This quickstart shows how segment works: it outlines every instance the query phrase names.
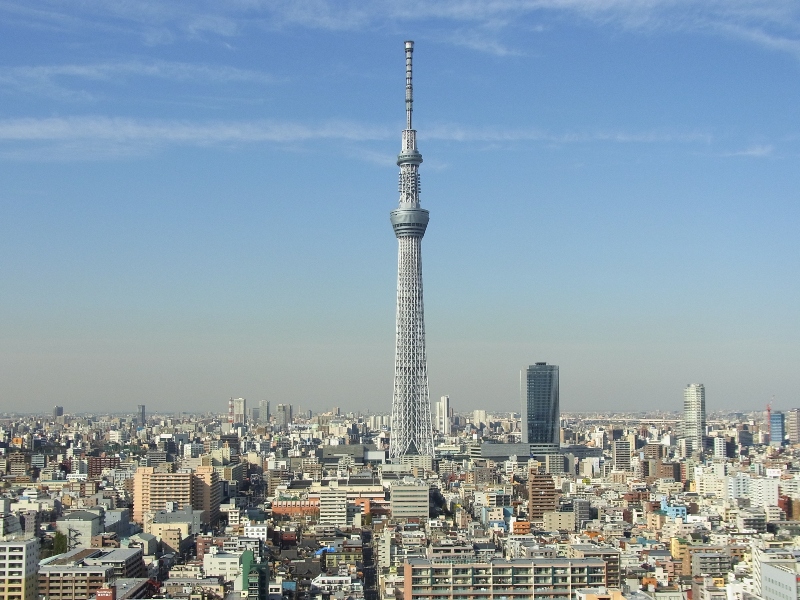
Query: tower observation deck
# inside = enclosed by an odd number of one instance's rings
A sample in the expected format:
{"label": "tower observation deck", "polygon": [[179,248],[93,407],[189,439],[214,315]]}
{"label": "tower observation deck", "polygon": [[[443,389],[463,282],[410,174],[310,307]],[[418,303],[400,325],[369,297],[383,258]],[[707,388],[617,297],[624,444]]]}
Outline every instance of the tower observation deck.
{"label": "tower observation deck", "polygon": [[398,243],[398,266],[395,368],[391,423],[390,459],[398,459],[411,455],[433,456],[433,427],[430,408],[425,340],[421,252],[421,241],[425,233],[429,219],[429,212],[419,206],[420,186],[419,167],[423,160],[416,143],[416,132],[412,127],[413,98],[412,67],[413,42],[408,40],[405,44],[406,70],[406,128],[402,133],[402,147],[396,163],[400,167],[399,184],[399,207],[389,215]]}

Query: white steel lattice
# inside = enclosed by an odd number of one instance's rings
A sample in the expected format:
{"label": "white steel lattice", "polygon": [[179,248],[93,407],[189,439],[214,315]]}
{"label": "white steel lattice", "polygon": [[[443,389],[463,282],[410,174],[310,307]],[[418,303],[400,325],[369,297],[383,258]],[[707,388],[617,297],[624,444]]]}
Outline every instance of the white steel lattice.
{"label": "white steel lattice", "polygon": [[433,456],[433,428],[429,398],[425,338],[421,253],[421,241],[428,223],[428,211],[421,209],[419,202],[420,184],[418,168],[423,160],[416,146],[416,132],[412,128],[413,89],[412,84],[412,62],[413,42],[406,42],[406,96],[407,128],[403,131],[401,152],[397,159],[400,170],[399,190],[400,194],[399,208],[392,212],[391,219],[398,241],[398,273],[397,296],[395,372],[391,422],[390,455],[392,459],[415,454]]}
{"label": "white steel lattice", "polygon": [[392,411],[390,457],[397,458],[406,454],[419,454],[433,456],[433,429],[430,409],[426,357],[421,254],[421,236],[399,237],[395,373]]}

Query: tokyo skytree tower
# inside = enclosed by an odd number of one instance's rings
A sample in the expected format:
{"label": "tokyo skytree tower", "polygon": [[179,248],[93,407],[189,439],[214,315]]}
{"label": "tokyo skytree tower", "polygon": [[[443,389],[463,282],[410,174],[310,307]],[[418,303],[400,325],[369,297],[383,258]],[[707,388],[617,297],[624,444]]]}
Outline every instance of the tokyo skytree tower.
{"label": "tokyo skytree tower", "polygon": [[390,458],[399,459],[408,455],[433,456],[433,430],[429,398],[425,337],[421,253],[421,244],[429,219],[428,211],[420,208],[419,196],[420,190],[419,167],[423,158],[417,149],[416,132],[412,127],[413,90],[412,85],[412,64],[413,42],[408,40],[405,44],[406,66],[406,99],[407,127],[402,133],[402,148],[397,160],[400,169],[399,182],[399,208],[391,212],[391,222],[398,241],[398,266],[395,369],[391,424]]}

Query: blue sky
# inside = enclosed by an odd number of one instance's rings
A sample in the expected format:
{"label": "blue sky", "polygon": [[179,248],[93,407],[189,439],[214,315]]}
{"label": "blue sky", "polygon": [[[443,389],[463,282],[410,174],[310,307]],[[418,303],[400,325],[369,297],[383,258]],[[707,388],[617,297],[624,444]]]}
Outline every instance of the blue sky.
{"label": "blue sky", "polygon": [[391,403],[397,246],[387,216],[397,203],[395,159],[404,122],[404,39],[415,39],[415,120],[422,156],[422,204],[432,212],[423,252],[431,396],[450,394],[455,409],[518,409],[518,369],[538,360],[561,365],[562,410],[679,409],[685,384],[705,382],[709,409],[762,407],[774,395],[776,409],[800,406],[798,189],[800,182],[800,7],[792,1],[575,0],[398,2],[136,1],[27,2],[0,0],[0,310],[0,409],[126,410],[140,403],[166,410],[224,410],[230,395],[321,410],[333,406],[385,413]]}

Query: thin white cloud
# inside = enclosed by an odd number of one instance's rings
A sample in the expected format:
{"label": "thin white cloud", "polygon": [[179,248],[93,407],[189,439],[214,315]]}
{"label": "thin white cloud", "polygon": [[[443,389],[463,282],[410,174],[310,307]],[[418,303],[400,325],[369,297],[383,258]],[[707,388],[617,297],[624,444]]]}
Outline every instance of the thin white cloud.
{"label": "thin white cloud", "polygon": [[722,156],[729,157],[743,156],[746,157],[764,157],[772,155],[774,151],[774,146],[770,144],[765,144],[761,145],[753,145],[743,150],[731,152],[723,153]]}
{"label": "thin white cloud", "polygon": [[481,52],[498,56],[516,56],[524,54],[520,51],[512,48],[496,39],[496,35],[470,29],[461,29],[451,33],[441,34],[433,36],[457,46],[468,48]]}
{"label": "thin white cloud", "polygon": [[587,132],[554,133],[532,128],[522,129],[472,128],[455,125],[428,126],[420,139],[432,139],[461,142],[522,142],[529,141],[561,144],[601,142],[634,143],[709,143],[713,140],[710,134],[703,132],[667,132],[663,131],[633,132],[600,130]]}
{"label": "thin white cloud", "polygon": [[74,117],[70,118],[28,118],[0,120],[0,142],[13,143],[39,143],[80,144],[87,146],[94,143],[136,147],[146,145],[153,148],[169,145],[208,146],[242,143],[291,143],[332,139],[344,141],[359,142],[388,139],[390,132],[388,128],[362,126],[357,124],[331,121],[317,125],[261,120],[254,121],[204,122],[157,120],[142,120],[123,118],[95,117]]}
{"label": "thin white cloud", "polygon": [[240,83],[269,84],[275,81],[271,76],[263,72],[226,66],[165,61],[135,61],[114,61],[86,64],[42,65],[10,67],[0,67],[0,85],[28,92],[60,97],[91,98],[91,94],[75,87],[78,81],[109,82],[145,77],[174,81],[204,83]]}
{"label": "thin white cloud", "polygon": [[[399,136],[397,127],[363,124],[345,121],[330,121],[314,124],[265,120],[243,121],[213,121],[147,120],[105,117],[81,117],[53,118],[21,118],[0,120],[0,150],[6,158],[51,159],[60,157],[71,160],[82,160],[147,155],[169,146],[222,147],[259,143],[292,144],[331,141],[355,144],[393,140]],[[703,133],[627,132],[602,131],[579,133],[553,133],[532,129],[509,130],[497,128],[474,128],[454,125],[428,127],[423,139],[465,143],[478,142],[499,145],[517,143],[574,144],[597,143],[651,144],[664,143],[709,143],[711,137]],[[394,161],[385,154],[361,147],[356,154],[359,158],[381,164]]]}

